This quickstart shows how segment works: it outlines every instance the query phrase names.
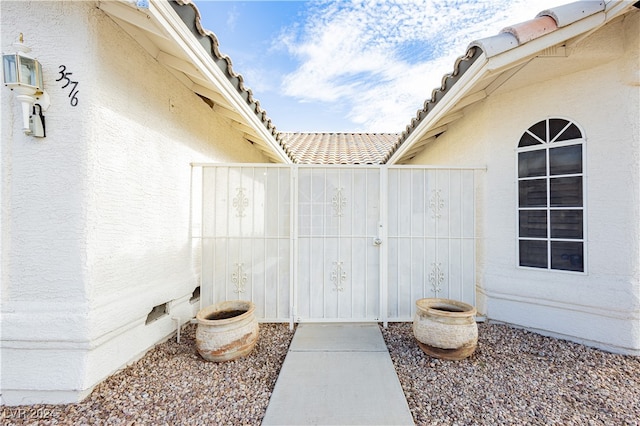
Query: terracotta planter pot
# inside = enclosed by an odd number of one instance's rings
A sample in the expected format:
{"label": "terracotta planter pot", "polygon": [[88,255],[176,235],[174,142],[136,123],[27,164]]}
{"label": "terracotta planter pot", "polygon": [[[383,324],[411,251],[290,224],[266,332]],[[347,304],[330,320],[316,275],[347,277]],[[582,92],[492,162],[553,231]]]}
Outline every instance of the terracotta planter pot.
{"label": "terracotta planter pot", "polygon": [[258,339],[259,331],[258,323],[254,315],[255,306],[252,302],[236,300],[238,301],[228,301],[209,306],[199,311],[197,315],[196,346],[199,353],[205,360],[217,362],[227,361],[245,356],[252,351]]}
{"label": "terracotta planter pot", "polygon": [[471,305],[458,301],[448,299],[427,298],[416,301],[417,309],[413,323],[413,332],[421,349],[429,355],[438,358],[450,360],[459,360],[470,356],[475,350],[477,345],[478,329],[475,320],[476,309]]}

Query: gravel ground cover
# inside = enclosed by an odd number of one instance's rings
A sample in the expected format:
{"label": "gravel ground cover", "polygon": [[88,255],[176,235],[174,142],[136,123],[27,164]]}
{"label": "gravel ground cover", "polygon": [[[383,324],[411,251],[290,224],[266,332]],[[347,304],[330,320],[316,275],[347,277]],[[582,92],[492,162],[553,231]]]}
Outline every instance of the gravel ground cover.
{"label": "gravel ground cover", "polygon": [[640,357],[615,355],[581,345],[536,334],[504,325],[479,323],[479,343],[475,353],[463,361],[444,361],[429,357],[416,345],[410,323],[392,323],[382,331],[415,422],[419,425],[619,425],[640,425]]}
{"label": "gravel ground cover", "polygon": [[[392,323],[382,331],[415,421],[417,425],[551,425],[640,425],[640,358],[612,354],[498,324],[479,323],[479,345],[474,355],[464,361],[442,361],[425,355],[415,343],[410,323]],[[199,357],[195,348],[195,325],[183,327],[180,345],[173,338],[157,346],[135,363],[112,376],[98,386],[88,398],[79,404],[18,407],[2,407],[0,424],[91,425],[259,425],[261,421],[293,335],[286,324],[261,324],[259,341],[254,351],[245,358],[220,364],[206,362]]]}
{"label": "gravel ground cover", "polygon": [[156,346],[141,359],[110,377],[96,387],[89,397],[80,403],[67,405],[42,405],[19,407],[2,407],[0,425],[213,425],[259,425],[264,415],[270,397],[293,335],[288,324],[260,324],[260,335],[254,350],[246,357],[222,363],[207,362],[200,357],[195,347],[195,325],[190,324],[183,327],[179,345],[174,337]]}

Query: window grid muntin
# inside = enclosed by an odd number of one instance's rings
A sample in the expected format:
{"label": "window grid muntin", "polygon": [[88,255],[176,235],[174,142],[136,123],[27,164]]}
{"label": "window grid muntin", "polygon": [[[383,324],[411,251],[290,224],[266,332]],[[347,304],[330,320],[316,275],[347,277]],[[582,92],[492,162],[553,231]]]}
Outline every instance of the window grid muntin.
{"label": "window grid muntin", "polygon": [[[547,140],[543,141],[527,128],[526,132],[541,143],[516,148],[517,202],[518,207],[516,216],[517,224],[517,266],[522,268],[560,272],[585,274],[587,270],[586,253],[586,216],[585,212],[586,198],[586,175],[585,171],[586,159],[586,150],[584,134],[580,129],[582,137],[555,142],[566,130],[572,126],[579,128],[573,121],[565,119],[567,122],[558,133],[550,137],[550,118],[545,120],[545,135]],[[551,206],[550,180],[564,177],[582,177],[582,206]],[[549,149],[573,145],[581,145],[581,173],[576,173],[557,175],[550,175],[550,162]],[[551,212],[560,210],[578,210],[582,212],[582,238],[551,238]],[[552,246],[554,242],[578,243],[582,245],[582,270],[558,269],[552,269]],[[534,211],[546,210],[547,237],[520,237],[520,211]],[[546,187],[546,206],[520,207],[520,181],[545,179]],[[546,176],[536,176],[520,178],[519,173],[519,154],[524,152],[537,151],[545,151],[546,171]],[[546,241],[547,256],[546,267],[527,266],[521,264],[520,255],[520,241]]]}

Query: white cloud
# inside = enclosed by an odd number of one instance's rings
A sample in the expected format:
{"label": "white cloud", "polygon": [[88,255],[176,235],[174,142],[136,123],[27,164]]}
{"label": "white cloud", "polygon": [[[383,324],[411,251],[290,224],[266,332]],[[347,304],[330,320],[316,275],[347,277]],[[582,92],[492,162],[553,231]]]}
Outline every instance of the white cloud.
{"label": "white cloud", "polygon": [[[277,44],[285,47],[299,62],[297,68],[282,79],[282,92],[301,101],[339,103],[347,106],[349,118],[360,131],[402,131],[435,88],[440,85],[443,75],[452,71],[455,59],[464,54],[467,46],[472,40],[496,34],[505,26],[534,18],[536,12],[559,2],[552,0],[535,2],[533,11],[531,1],[519,0],[480,0],[476,1],[450,0],[410,0],[363,1],[327,1],[312,3],[306,21],[286,29],[279,37]],[[348,131],[355,129],[338,129]]]}
{"label": "white cloud", "polygon": [[239,13],[236,6],[234,5],[232,9],[228,12],[226,23],[229,29],[231,30],[235,30],[239,14]]}

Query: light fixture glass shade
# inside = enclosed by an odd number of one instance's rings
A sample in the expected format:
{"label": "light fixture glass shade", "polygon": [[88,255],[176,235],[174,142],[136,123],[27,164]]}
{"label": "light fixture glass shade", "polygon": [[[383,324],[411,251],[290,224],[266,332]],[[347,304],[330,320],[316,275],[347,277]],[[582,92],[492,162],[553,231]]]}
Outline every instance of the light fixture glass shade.
{"label": "light fixture glass shade", "polygon": [[35,59],[18,53],[13,54],[3,54],[3,66],[4,84],[12,88],[21,87],[27,89],[32,89],[34,94],[43,91],[43,78],[40,63]]}

